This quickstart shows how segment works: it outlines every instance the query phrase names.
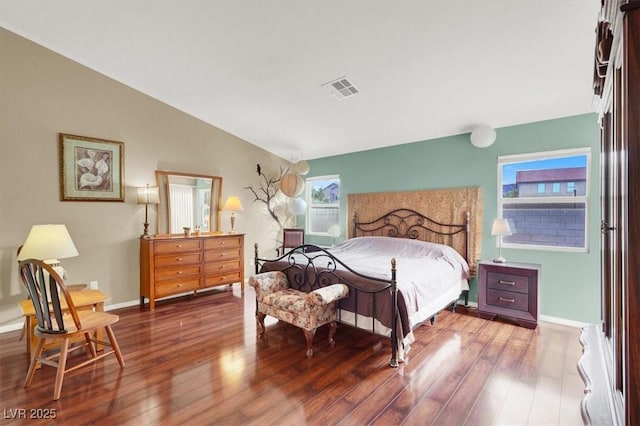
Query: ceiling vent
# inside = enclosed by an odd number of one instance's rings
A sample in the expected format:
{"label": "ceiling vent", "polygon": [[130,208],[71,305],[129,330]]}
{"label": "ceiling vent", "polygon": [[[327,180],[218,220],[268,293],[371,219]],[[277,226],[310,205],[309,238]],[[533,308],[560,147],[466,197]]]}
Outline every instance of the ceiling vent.
{"label": "ceiling vent", "polygon": [[341,100],[352,96],[359,93],[359,91],[346,77],[342,77],[335,80],[326,83],[321,86],[330,92],[336,99]]}

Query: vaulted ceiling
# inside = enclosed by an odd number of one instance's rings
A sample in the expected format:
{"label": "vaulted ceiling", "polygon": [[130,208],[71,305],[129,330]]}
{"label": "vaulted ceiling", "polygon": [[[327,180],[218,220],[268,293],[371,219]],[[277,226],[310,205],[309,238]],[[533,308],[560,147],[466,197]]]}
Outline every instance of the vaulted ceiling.
{"label": "vaulted ceiling", "polygon": [[[479,123],[499,127],[591,112],[594,33],[600,1],[593,0],[291,1],[118,1],[0,0],[0,25],[5,28],[217,127],[290,160],[309,159],[469,132]],[[322,84],[346,76],[357,89],[358,94],[338,101]]]}

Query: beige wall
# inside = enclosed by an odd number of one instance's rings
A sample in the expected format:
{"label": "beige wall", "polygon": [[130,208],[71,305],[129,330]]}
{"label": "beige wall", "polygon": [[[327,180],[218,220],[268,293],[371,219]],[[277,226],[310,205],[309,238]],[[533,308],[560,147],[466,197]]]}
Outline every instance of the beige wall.
{"label": "beige wall", "polygon": [[[138,239],[144,220],[144,207],[135,203],[135,187],[155,183],[154,170],[159,169],[217,175],[223,177],[223,199],[232,194],[239,195],[245,209],[236,219],[236,230],[246,234],[246,272],[250,273],[254,242],[265,248],[274,248],[277,230],[266,216],[263,206],[252,203],[252,196],[245,186],[259,184],[254,165],[260,162],[263,171],[275,173],[288,162],[217,128],[207,124],[3,29],[0,29],[0,199],[0,327],[21,321],[17,303],[26,296],[17,275],[16,249],[23,241],[33,224],[58,223],[66,224],[81,256],[63,261],[71,282],[99,281],[99,288],[111,296],[111,305],[139,299]],[[58,132],[115,140],[124,142],[125,202],[61,202],[59,194]],[[155,208],[150,208],[151,231],[155,233]],[[228,212],[222,218],[223,230],[229,227]]]}

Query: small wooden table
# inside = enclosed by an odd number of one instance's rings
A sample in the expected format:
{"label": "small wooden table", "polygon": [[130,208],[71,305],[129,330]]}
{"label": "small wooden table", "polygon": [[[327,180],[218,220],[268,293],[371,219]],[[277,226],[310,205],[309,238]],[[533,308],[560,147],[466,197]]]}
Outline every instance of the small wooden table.
{"label": "small wooden table", "polygon": [[[92,309],[101,313],[104,309],[104,302],[110,298],[98,290],[82,289],[84,290],[72,291],[70,293],[73,303],[78,310]],[[37,339],[34,333],[34,329],[37,324],[37,320],[33,304],[30,299],[25,299],[19,303],[20,308],[26,320],[26,339],[27,351],[30,357],[32,356],[37,343]],[[101,329],[96,332],[96,339],[101,341],[103,332]],[[67,305],[63,297],[61,301],[63,307]],[[101,350],[100,345],[96,349]],[[45,348],[49,348],[48,344]]]}

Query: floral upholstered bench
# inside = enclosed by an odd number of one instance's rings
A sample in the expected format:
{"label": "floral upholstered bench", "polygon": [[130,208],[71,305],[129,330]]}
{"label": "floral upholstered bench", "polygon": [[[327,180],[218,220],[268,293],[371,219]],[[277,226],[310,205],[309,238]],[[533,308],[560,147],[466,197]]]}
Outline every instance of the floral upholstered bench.
{"label": "floral upholstered bench", "polygon": [[329,337],[330,347],[336,344],[333,338],[336,330],[337,310],[338,301],[348,296],[348,289],[347,285],[339,283],[321,287],[309,292],[304,292],[290,287],[286,273],[279,271],[271,271],[257,274],[249,278],[249,284],[255,288],[257,303],[256,313],[258,332],[258,336],[262,337],[265,331],[264,320],[266,314],[302,329],[306,339],[307,348],[306,355],[310,359],[313,355],[312,342],[317,328],[327,324],[330,326]]}

